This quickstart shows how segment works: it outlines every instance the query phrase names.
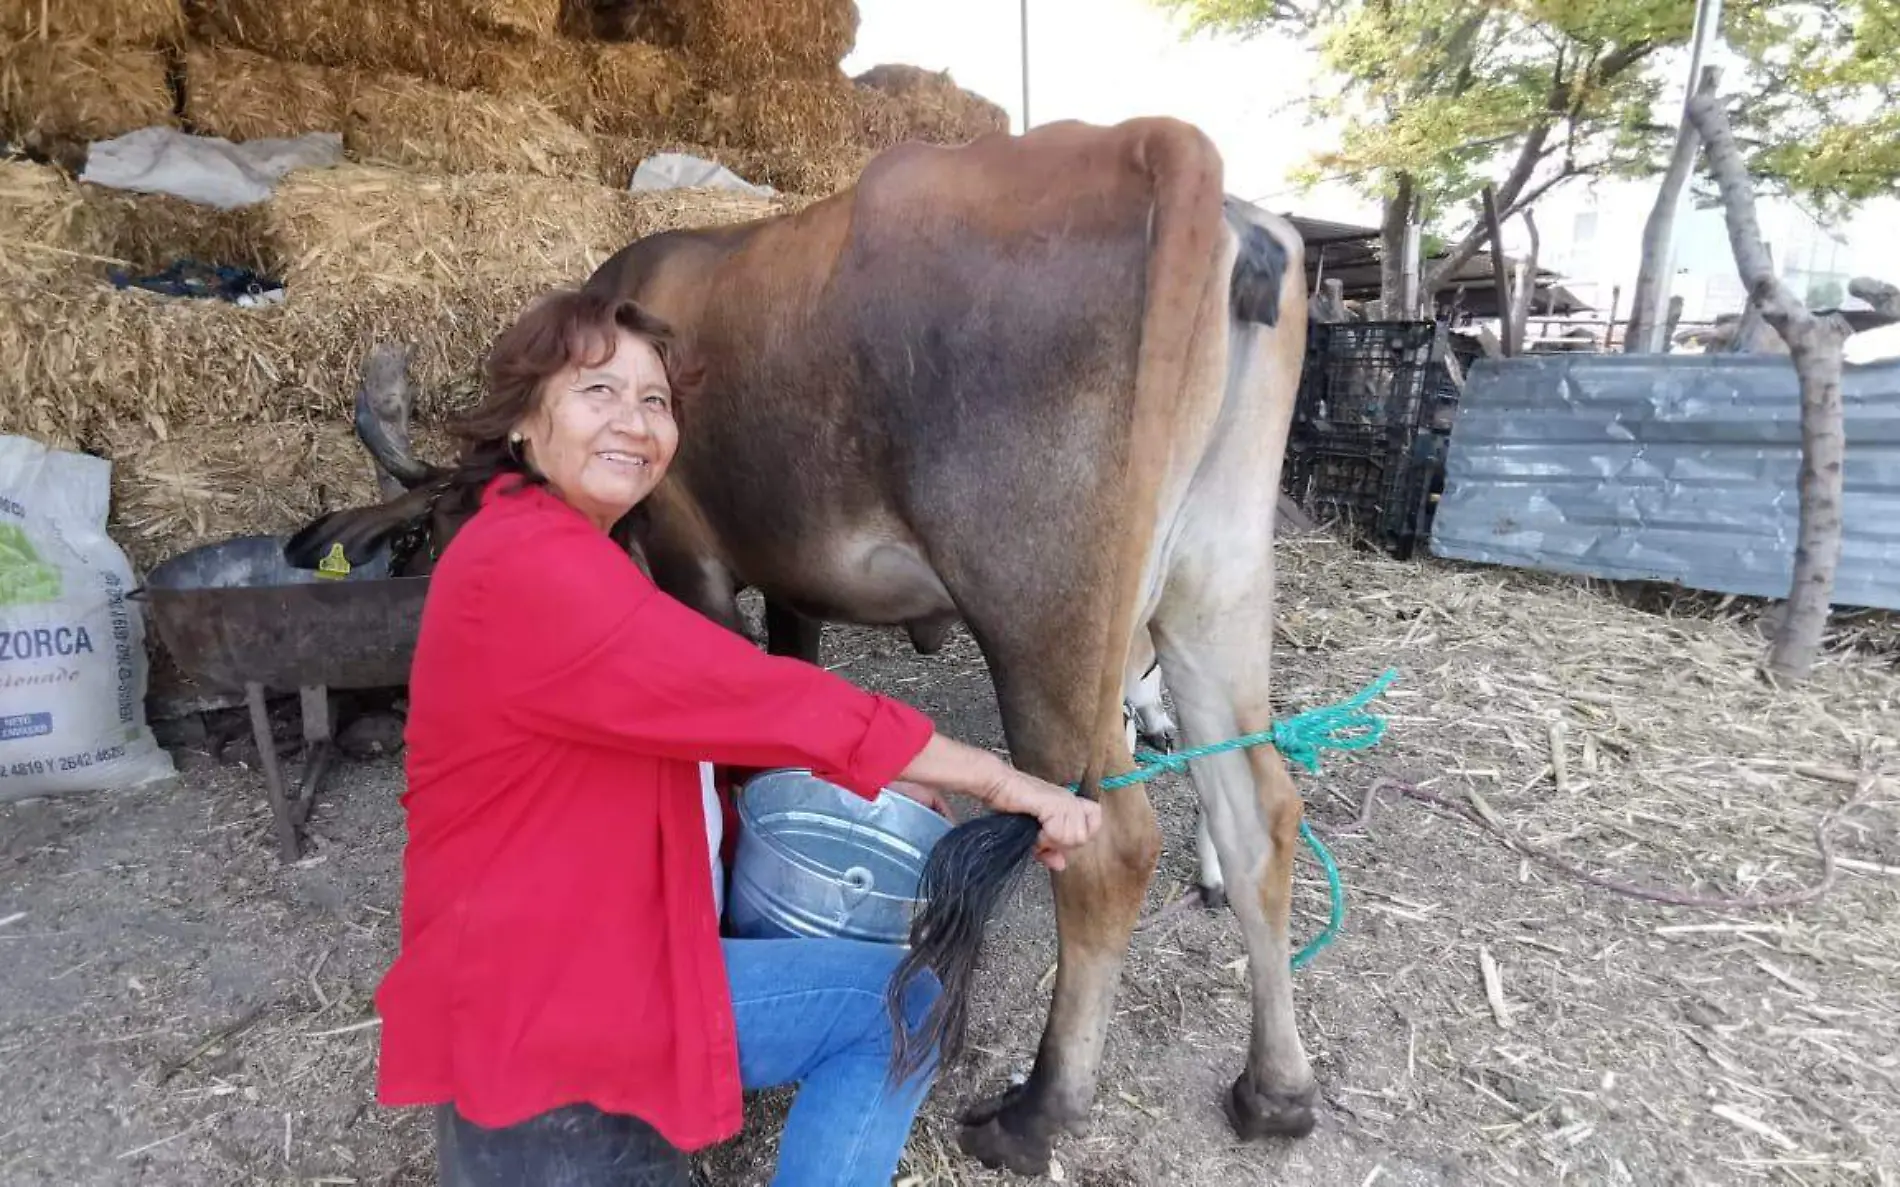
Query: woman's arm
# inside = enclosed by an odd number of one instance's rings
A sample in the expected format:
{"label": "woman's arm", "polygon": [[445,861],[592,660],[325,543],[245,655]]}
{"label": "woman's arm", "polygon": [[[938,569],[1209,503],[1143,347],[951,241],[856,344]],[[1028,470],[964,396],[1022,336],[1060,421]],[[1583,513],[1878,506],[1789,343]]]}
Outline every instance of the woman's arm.
{"label": "woman's arm", "polygon": [[971,796],[999,811],[1032,815],[1043,824],[1046,861],[1060,869],[1060,850],[1084,842],[1099,822],[1099,806],[1018,771],[992,753],[937,735],[926,715],[900,702],[866,692],[819,667],[769,654],[657,590],[611,544],[585,527],[557,522],[521,542],[514,563],[490,573],[483,599],[491,620],[520,625],[500,664],[509,716],[536,732],[668,757],[745,768],[801,766],[868,799],[899,779]]}
{"label": "woman's arm", "polygon": [[926,745],[898,776],[901,781],[972,796],[997,811],[1033,815],[1043,826],[1036,856],[1052,870],[1064,869],[1063,851],[1084,844],[1100,826],[1100,805],[1020,771],[989,752],[934,733]]}

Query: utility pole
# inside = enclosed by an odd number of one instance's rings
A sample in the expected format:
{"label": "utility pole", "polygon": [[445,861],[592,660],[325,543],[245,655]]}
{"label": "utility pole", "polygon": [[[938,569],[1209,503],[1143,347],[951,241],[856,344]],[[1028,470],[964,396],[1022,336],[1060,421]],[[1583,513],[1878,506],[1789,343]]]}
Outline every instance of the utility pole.
{"label": "utility pole", "polygon": [[1029,6],[1029,0],[1020,0],[1021,83],[1022,87],[1022,118],[1023,130],[1026,134],[1030,127]]}

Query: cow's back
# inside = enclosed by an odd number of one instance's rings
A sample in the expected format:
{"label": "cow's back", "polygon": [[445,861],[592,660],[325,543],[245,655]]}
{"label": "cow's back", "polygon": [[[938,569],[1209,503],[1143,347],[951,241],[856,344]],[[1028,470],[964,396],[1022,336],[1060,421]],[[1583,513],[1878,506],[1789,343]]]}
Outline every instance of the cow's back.
{"label": "cow's back", "polygon": [[862,618],[827,594],[824,558],[846,537],[926,549],[933,567],[954,566],[994,553],[1002,531],[1057,572],[1089,569],[1085,555],[1115,530],[1143,317],[1153,191],[1136,152],[1143,124],[1106,128],[1051,124],[1026,137],[990,136],[954,150],[910,144],[877,157],[854,189],[790,215],[731,230],[657,237],[604,266],[594,283],[611,283],[688,332],[707,367],[704,389],[692,399],[675,472],[745,582],[764,585],[815,611]]}

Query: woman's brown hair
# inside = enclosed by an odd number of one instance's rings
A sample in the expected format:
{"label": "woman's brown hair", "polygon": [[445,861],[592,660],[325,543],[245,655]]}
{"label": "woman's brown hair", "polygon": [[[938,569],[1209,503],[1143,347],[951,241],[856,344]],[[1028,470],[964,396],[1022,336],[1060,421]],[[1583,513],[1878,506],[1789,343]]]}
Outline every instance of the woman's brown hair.
{"label": "woman's brown hair", "polygon": [[[546,480],[508,439],[512,429],[540,407],[546,381],[570,366],[601,366],[616,350],[618,332],[625,331],[650,344],[659,356],[672,394],[675,418],[684,429],[693,391],[704,374],[669,325],[628,299],[597,292],[563,288],[536,299],[496,340],[485,363],[485,397],[478,407],[456,419],[450,426],[462,447],[446,502],[450,511],[472,515],[486,486],[496,477],[511,475],[519,479],[505,491],[546,484]],[[631,533],[643,510],[637,506],[613,528],[613,537],[625,547],[633,546]]]}

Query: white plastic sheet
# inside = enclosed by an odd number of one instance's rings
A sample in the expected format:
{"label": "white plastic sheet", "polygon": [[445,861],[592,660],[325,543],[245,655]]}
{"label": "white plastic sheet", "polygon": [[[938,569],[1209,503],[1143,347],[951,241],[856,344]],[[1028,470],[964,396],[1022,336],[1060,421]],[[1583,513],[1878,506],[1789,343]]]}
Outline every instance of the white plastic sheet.
{"label": "white plastic sheet", "polygon": [[194,136],[169,128],[151,127],[91,145],[81,181],[140,192],[168,194],[220,209],[234,209],[268,200],[284,175],[297,168],[334,166],[343,159],[341,134],[319,131],[292,139],[263,138],[237,143],[221,138]]}

